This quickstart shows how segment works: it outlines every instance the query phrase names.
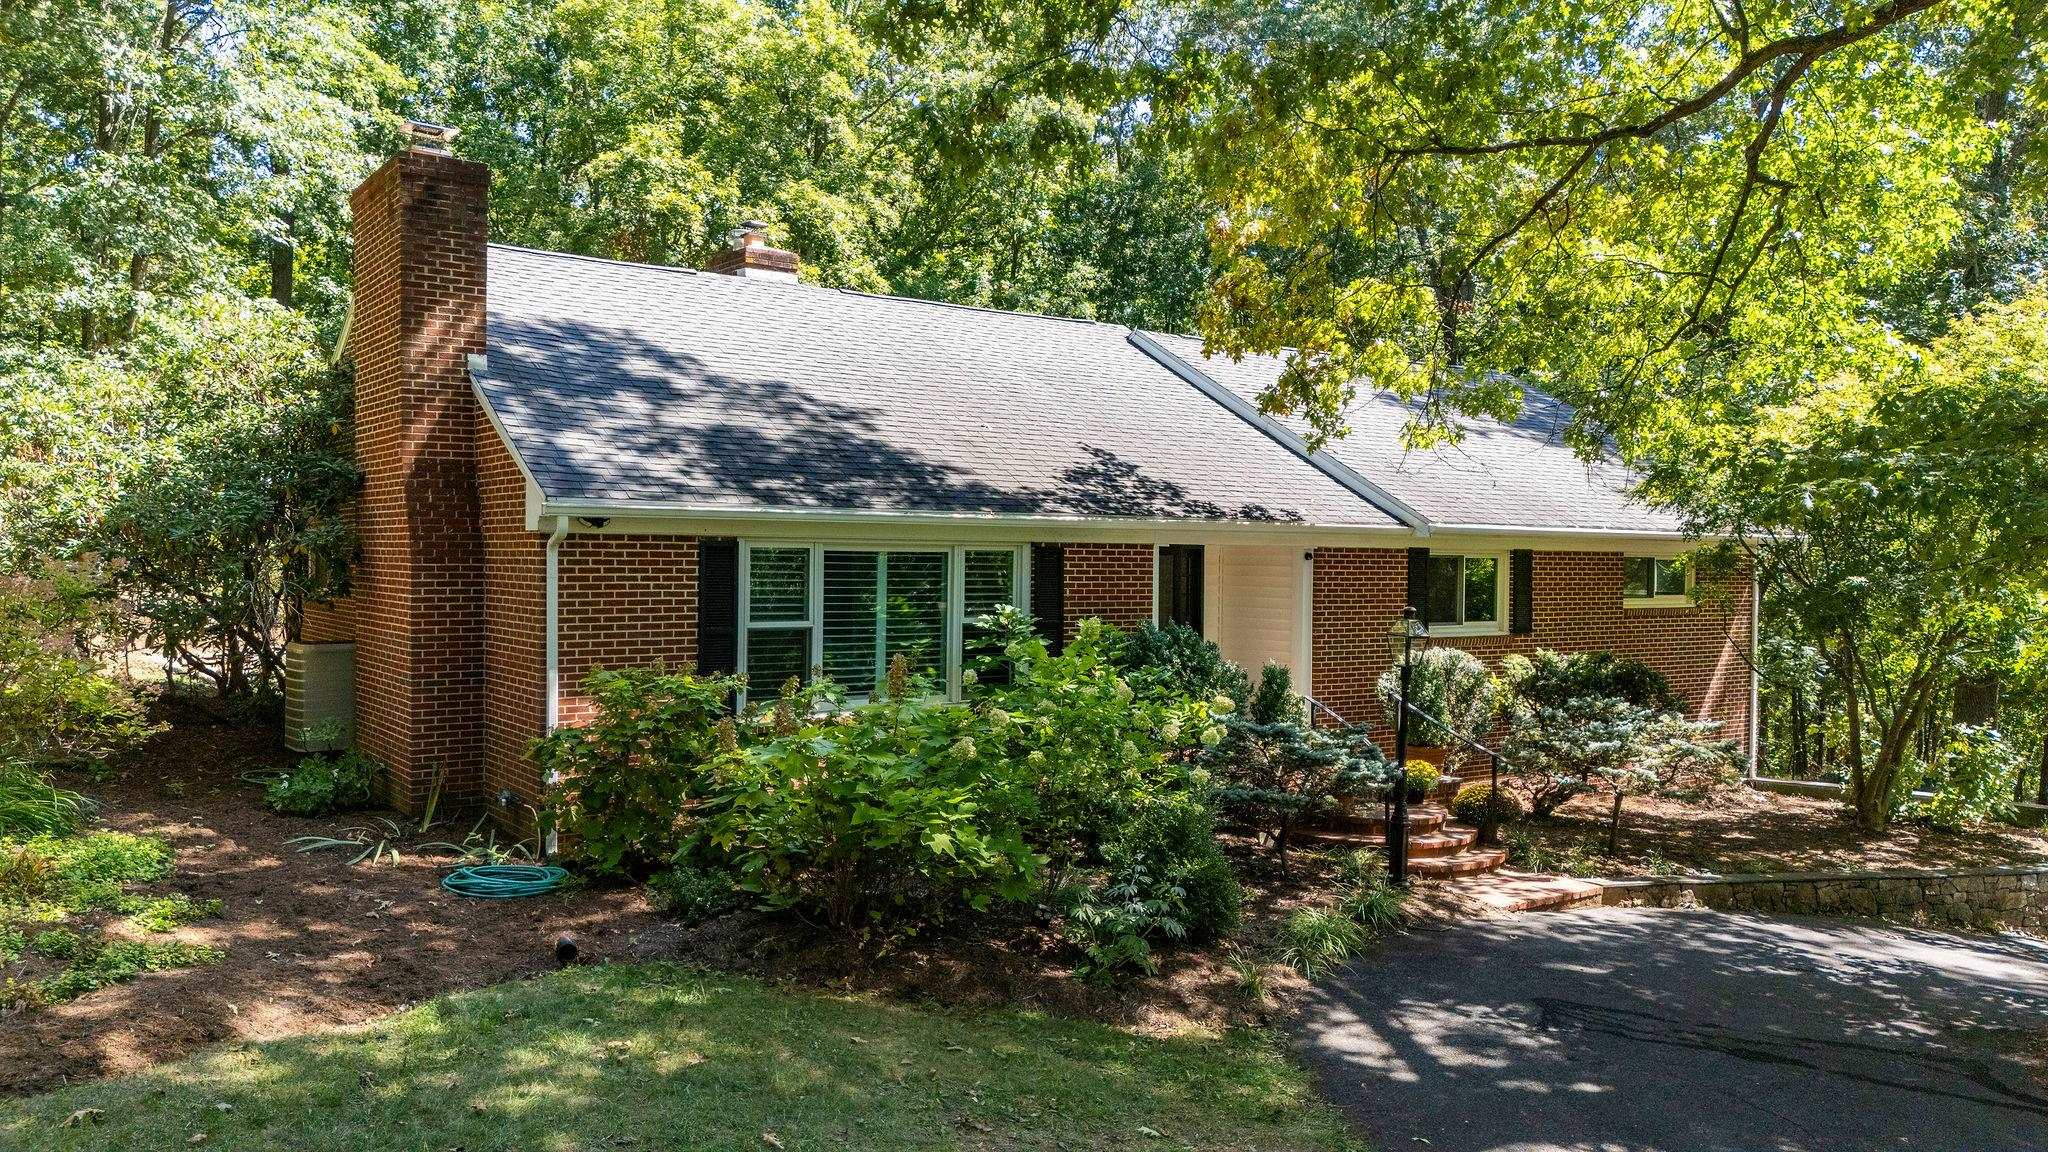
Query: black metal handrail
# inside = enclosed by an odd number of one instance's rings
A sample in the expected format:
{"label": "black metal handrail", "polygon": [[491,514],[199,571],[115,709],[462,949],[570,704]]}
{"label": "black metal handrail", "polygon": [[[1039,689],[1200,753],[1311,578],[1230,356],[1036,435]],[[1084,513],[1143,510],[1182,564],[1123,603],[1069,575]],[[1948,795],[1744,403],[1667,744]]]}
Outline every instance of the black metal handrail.
{"label": "black metal handrail", "polygon": [[[1408,713],[1431,723],[1454,741],[1486,757],[1489,765],[1489,810],[1496,802],[1501,766],[1505,759],[1499,752],[1470,738],[1453,728],[1443,719],[1422,709],[1411,701],[1404,699],[1400,702]],[[1481,825],[1482,841],[1490,846],[1494,826],[1490,821]],[[1401,766],[1401,778],[1396,787],[1405,788],[1405,763]],[[1398,832],[1405,846],[1408,831],[1404,824]],[[1386,824],[1390,840],[1393,833],[1391,814]]]}
{"label": "black metal handrail", "polygon": [[1512,772],[1514,766],[1497,750],[1486,746],[1466,736],[1450,726],[1446,721],[1410,702],[1404,701],[1404,705],[1411,714],[1428,721],[1440,729],[1455,741],[1480,754],[1493,758],[1497,763],[1506,762]]}

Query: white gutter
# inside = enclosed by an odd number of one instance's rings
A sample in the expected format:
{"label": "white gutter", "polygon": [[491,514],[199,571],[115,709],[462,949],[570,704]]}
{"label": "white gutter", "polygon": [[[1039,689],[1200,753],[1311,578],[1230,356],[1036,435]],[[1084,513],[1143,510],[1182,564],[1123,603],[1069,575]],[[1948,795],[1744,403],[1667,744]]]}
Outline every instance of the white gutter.
{"label": "white gutter", "polygon": [[544,636],[544,655],[546,690],[544,733],[552,733],[559,725],[559,547],[569,530],[570,520],[566,517],[556,517],[552,532],[545,545]]}
{"label": "white gutter", "polygon": [[[552,734],[559,726],[559,547],[569,530],[569,519],[558,516],[545,546],[544,618],[545,713],[543,734]],[[552,828],[546,834],[543,848],[544,856],[552,858],[558,851],[557,833]],[[553,785],[560,778],[552,774],[546,784]]]}
{"label": "white gutter", "polygon": [[1760,749],[1759,745],[1761,730],[1760,701],[1760,672],[1758,664],[1759,642],[1761,623],[1761,585],[1752,567],[1752,613],[1749,661],[1750,675],[1748,721],[1748,760],[1747,775],[1752,781],[1758,777],[1760,769]]}
{"label": "white gutter", "polygon": [[1268,417],[1248,401],[1199,370],[1143,332],[1133,329],[1126,334],[1130,343],[1201,392],[1375,507],[1412,530],[1418,536],[1429,536],[1432,526],[1421,512],[1325,452],[1311,451],[1305,440]]}

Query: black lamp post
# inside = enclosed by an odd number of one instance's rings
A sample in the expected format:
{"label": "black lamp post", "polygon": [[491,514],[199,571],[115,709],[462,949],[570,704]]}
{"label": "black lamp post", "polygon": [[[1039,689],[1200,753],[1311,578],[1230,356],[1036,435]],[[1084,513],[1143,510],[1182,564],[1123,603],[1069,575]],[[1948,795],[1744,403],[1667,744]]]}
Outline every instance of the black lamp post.
{"label": "black lamp post", "polygon": [[1412,677],[1412,658],[1416,640],[1428,645],[1428,633],[1413,606],[1406,606],[1389,634],[1390,652],[1398,661],[1399,670],[1395,733],[1396,773],[1392,810],[1386,825],[1389,877],[1395,885],[1407,884],[1408,844],[1408,787],[1406,764],[1409,721],[1409,695]]}

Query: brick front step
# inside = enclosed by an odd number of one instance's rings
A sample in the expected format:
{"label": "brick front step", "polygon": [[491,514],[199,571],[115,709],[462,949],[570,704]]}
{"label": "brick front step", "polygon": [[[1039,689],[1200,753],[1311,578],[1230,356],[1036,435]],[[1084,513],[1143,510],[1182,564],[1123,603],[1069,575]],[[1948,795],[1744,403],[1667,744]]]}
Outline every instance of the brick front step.
{"label": "brick front step", "polygon": [[[1340,814],[1331,821],[1332,829],[1362,834],[1379,835],[1383,833],[1385,820],[1384,808],[1376,804],[1369,807],[1362,807],[1348,814]],[[1449,821],[1448,809],[1432,804],[1423,804],[1410,807],[1407,819],[1411,835],[1439,830]]]}
{"label": "brick front step", "polygon": [[1447,855],[1423,857],[1413,855],[1409,862],[1410,872],[1421,878],[1441,879],[1472,876],[1493,871],[1501,867],[1507,859],[1506,849],[1467,849]]}
{"label": "brick front step", "polygon": [[1428,903],[1461,915],[1485,915],[1572,908],[1600,904],[1603,894],[1602,885],[1568,877],[1500,870],[1472,878],[1436,886],[1428,890],[1425,897]]}
{"label": "brick front step", "polygon": [[[1412,831],[1409,838],[1410,859],[1451,855],[1474,845],[1478,838],[1477,829],[1453,825],[1436,830],[1420,832]],[[1382,852],[1386,851],[1386,837],[1378,832],[1349,834],[1342,842]]]}

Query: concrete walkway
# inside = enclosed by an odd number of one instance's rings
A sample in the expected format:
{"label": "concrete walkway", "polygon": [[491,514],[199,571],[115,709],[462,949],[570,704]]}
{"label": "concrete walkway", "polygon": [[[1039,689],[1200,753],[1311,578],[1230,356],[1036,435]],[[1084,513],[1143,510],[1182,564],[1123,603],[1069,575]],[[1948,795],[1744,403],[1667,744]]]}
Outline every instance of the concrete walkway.
{"label": "concrete walkway", "polygon": [[1844,920],[1745,916],[1699,911],[1593,909],[1462,924],[1408,935],[1322,983],[1296,1024],[1304,1053],[1330,1095],[1386,1152],[1530,1150],[1801,1152],[1894,1149],[1994,1152],[2048,1149],[2048,941],[2016,936],[1962,936]]}

